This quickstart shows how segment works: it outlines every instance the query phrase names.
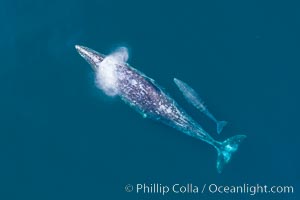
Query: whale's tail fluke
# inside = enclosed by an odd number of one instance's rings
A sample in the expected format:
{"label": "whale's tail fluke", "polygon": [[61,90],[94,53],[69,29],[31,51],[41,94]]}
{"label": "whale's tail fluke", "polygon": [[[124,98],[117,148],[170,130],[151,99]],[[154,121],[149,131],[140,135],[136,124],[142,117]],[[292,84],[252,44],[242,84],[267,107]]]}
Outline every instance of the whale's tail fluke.
{"label": "whale's tail fluke", "polygon": [[222,131],[224,127],[225,126],[226,126],[228,122],[226,121],[218,121],[217,124],[217,132],[219,135]]}
{"label": "whale's tail fluke", "polygon": [[214,145],[218,152],[217,163],[217,170],[220,174],[221,173],[224,166],[226,164],[230,161],[232,154],[238,150],[239,144],[247,137],[244,135],[237,135],[232,137],[231,137],[222,142],[219,142],[215,145]]}

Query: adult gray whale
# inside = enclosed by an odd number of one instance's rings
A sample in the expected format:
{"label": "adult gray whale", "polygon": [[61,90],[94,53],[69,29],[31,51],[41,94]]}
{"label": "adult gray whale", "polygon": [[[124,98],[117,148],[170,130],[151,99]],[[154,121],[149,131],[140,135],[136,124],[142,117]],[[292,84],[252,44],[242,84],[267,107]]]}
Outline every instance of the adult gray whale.
{"label": "adult gray whale", "polygon": [[99,86],[107,95],[118,96],[137,111],[142,114],[143,117],[160,121],[188,135],[209,143],[216,148],[218,154],[217,161],[217,171],[221,173],[224,165],[229,162],[233,153],[236,152],[240,143],[247,136],[243,135],[236,135],[222,142],[216,141],[197,123],[169,96],[151,79],[142,73],[127,64],[127,60],[128,56],[126,48],[121,48],[115,52],[107,56],[106,56],[86,47],[76,45],[75,47],[79,53],[91,66],[96,73],[96,78]]}

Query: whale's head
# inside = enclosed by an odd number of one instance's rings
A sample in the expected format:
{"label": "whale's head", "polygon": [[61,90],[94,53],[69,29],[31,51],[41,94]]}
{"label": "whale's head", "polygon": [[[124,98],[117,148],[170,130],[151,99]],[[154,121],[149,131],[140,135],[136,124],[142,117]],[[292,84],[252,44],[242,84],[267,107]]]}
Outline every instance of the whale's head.
{"label": "whale's head", "polygon": [[118,72],[117,68],[128,60],[128,51],[126,47],[121,47],[116,50],[110,54],[106,56],[95,51],[89,48],[77,45],[75,47],[81,56],[91,65],[93,69],[96,73],[96,83],[99,88],[103,90],[106,94],[110,96],[114,96],[118,94],[119,91],[118,86]]}
{"label": "whale's head", "polygon": [[79,54],[90,64],[94,71],[97,71],[97,69],[102,61],[104,60],[105,56],[105,55],[99,53],[87,47],[82,46],[78,45],[75,45],[75,47]]}

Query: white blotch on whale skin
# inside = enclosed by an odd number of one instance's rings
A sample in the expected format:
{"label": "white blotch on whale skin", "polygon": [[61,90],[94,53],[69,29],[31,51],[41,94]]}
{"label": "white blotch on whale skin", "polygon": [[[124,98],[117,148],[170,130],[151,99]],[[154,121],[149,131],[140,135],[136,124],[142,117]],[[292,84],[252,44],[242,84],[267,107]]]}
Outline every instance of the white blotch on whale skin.
{"label": "white blotch on whale skin", "polygon": [[171,107],[168,107],[166,111],[166,112],[170,114],[171,112],[172,114],[172,110]]}
{"label": "white blotch on whale skin", "polygon": [[102,62],[99,65],[97,69],[96,76],[96,83],[99,88],[103,90],[106,94],[110,96],[114,96],[118,94],[119,89],[118,88],[118,79],[119,77],[117,71],[117,65],[120,65],[124,63],[128,60],[128,51],[126,47],[120,47],[115,51],[110,54],[104,58]]}
{"label": "white blotch on whale skin", "polygon": [[135,86],[137,83],[137,81],[133,79],[132,81],[131,79],[131,84]]}
{"label": "white blotch on whale skin", "polygon": [[160,105],[158,109],[161,111],[165,111],[166,109],[165,105],[161,104]]}

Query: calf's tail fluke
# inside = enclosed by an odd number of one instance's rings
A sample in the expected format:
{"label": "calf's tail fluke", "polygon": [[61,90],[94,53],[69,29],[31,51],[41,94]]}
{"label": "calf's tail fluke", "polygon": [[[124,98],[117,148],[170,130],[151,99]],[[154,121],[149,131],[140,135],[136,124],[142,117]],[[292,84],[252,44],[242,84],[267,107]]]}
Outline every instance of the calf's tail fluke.
{"label": "calf's tail fluke", "polygon": [[244,135],[238,135],[231,137],[222,142],[218,142],[218,143],[214,145],[217,150],[218,154],[217,161],[217,170],[220,174],[221,173],[224,166],[226,164],[230,161],[232,154],[238,150],[239,144],[247,137]]}
{"label": "calf's tail fluke", "polygon": [[225,126],[226,126],[228,122],[226,121],[218,121],[217,124],[217,132],[219,135],[222,131],[224,127]]}

